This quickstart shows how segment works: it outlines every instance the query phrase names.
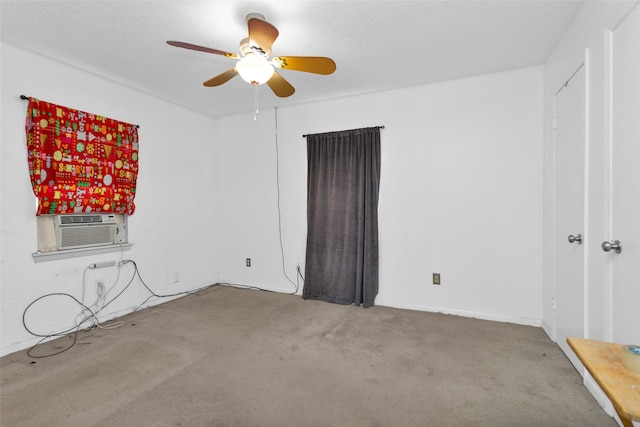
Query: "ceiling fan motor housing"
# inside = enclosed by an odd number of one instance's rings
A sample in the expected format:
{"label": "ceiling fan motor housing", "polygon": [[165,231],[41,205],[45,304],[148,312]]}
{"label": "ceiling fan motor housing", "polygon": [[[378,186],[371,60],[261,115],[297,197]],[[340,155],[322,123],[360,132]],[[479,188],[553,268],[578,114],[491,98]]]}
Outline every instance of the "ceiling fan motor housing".
{"label": "ceiling fan motor housing", "polygon": [[250,38],[245,38],[240,41],[239,49],[243,57],[249,54],[258,54],[263,56],[266,58],[270,55],[270,51],[265,52],[261,47],[257,46],[252,46]]}
{"label": "ceiling fan motor housing", "polygon": [[239,49],[243,57],[244,56],[253,51],[252,50],[250,44],[250,40],[248,37],[243,39],[240,42]]}
{"label": "ceiling fan motor housing", "polygon": [[246,16],[246,22],[248,23],[250,19],[258,19],[263,21],[267,21],[266,20],[265,16],[259,13],[255,12],[251,13],[248,13]]}

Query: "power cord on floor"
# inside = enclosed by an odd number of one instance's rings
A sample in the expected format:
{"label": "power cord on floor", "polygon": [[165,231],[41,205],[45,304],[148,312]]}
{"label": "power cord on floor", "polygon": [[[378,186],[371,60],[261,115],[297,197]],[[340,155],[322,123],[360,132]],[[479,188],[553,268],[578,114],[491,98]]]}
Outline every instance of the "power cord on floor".
{"label": "power cord on floor", "polygon": [[241,289],[245,289],[256,290],[265,292],[278,293],[289,295],[296,295],[298,292],[300,283],[299,282],[301,278],[304,283],[304,277],[301,271],[301,267],[298,265],[296,269],[297,273],[296,277],[296,281],[294,284],[291,280],[295,287],[295,291],[288,293],[277,291],[272,290],[264,288],[254,285],[242,284],[238,283],[228,282],[217,283],[217,285],[231,287]]}
{"label": "power cord on floor", "polygon": [[[22,320],[24,328],[32,335],[42,338],[33,346],[27,351],[27,355],[33,358],[42,358],[54,356],[70,349],[76,344],[78,334],[81,329],[88,330],[93,328],[112,329],[122,326],[125,322],[115,322],[104,326],[100,321],[97,315],[122,295],[132,284],[135,278],[138,277],[143,286],[152,294],[141,304],[135,308],[132,312],[136,312],[146,304],[151,298],[156,297],[163,298],[184,295],[201,291],[217,284],[210,284],[196,289],[169,294],[159,294],[153,291],[143,280],[136,264],[133,260],[122,260],[117,264],[119,269],[128,264],[133,265],[134,269],[129,280],[123,289],[116,295],[108,301],[105,300],[101,307],[93,309],[72,295],[67,293],[56,292],[47,294],[37,298],[28,305],[23,312]],[[79,314],[75,316],[75,326],[55,332],[45,334],[33,331],[28,325],[27,318],[28,313],[38,302],[53,297],[63,297],[68,298],[78,304],[80,310]],[[35,355],[33,351],[45,341],[51,338],[61,337],[71,333],[73,340],[70,345],[56,352],[42,355]],[[82,298],[85,299],[85,278],[83,273],[83,289]],[[99,296],[98,300],[94,305],[98,304],[100,300],[105,298],[107,293],[103,290],[104,294]],[[120,270],[117,277],[120,278]]]}
{"label": "power cord on floor", "polygon": [[[56,333],[40,334],[33,331],[27,326],[26,317],[28,310],[36,303],[46,298],[57,296],[61,296],[69,298],[76,302],[81,307],[83,312],[88,311],[92,317],[94,314],[89,307],[86,306],[73,296],[66,293],[51,293],[42,296],[30,303],[24,310],[22,320],[24,328],[31,334],[37,337],[42,337],[39,341],[27,351],[27,355],[33,358],[40,358],[53,356],[61,353],[73,347],[76,343],[78,333],[82,326],[90,317],[86,317],[82,321],[78,322],[75,326]],[[32,351],[38,347],[41,343],[50,338],[59,337],[64,336],[70,332],[73,332],[73,341],[69,346],[51,354],[39,356],[32,354]]]}
{"label": "power cord on floor", "polygon": [[[90,307],[85,304],[85,278],[83,273],[83,281],[82,302],[71,294],[58,292],[47,294],[37,298],[28,305],[23,312],[22,320],[24,328],[31,334],[41,339],[26,352],[28,356],[35,359],[55,356],[68,350],[76,344],[79,331],[83,329],[87,331],[94,328],[107,329],[115,329],[125,324],[121,321],[104,325],[98,318],[99,313],[120,297],[132,284],[137,276],[142,285],[151,295],[129,313],[134,313],[141,309],[151,298],[167,298],[196,293],[217,286],[225,286],[243,289],[250,289],[268,292],[281,293],[256,286],[233,283],[218,283],[208,284],[195,289],[168,294],[158,294],[150,288],[142,277],[135,261],[131,260],[122,260],[117,263],[118,270],[127,265],[133,265],[133,271],[126,285],[110,300],[106,301],[106,295],[110,291],[105,291],[104,286],[99,292],[98,299],[94,305],[99,304],[100,300],[105,302],[101,307]],[[43,334],[33,331],[27,324],[27,313],[37,303],[45,299],[60,296],[73,300],[79,307],[80,311],[75,317],[75,326],[56,332]],[[71,332],[73,340],[70,345],[56,352],[42,355],[35,355],[33,351],[48,339],[65,336]],[[288,295],[295,295],[299,288],[299,279],[305,280],[298,265],[295,286],[295,291]],[[120,277],[120,270],[118,274],[116,281],[111,289],[115,287]]]}

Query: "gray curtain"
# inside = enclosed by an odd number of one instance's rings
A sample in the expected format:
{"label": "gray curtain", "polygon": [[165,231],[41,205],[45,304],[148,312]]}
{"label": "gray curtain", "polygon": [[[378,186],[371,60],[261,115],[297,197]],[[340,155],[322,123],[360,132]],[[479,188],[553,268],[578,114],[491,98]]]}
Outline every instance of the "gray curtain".
{"label": "gray curtain", "polygon": [[307,216],[308,227],[303,299],[316,299],[339,304],[354,304],[366,307],[373,305],[378,291],[378,199],[380,175],[380,127],[307,135],[308,185]]}

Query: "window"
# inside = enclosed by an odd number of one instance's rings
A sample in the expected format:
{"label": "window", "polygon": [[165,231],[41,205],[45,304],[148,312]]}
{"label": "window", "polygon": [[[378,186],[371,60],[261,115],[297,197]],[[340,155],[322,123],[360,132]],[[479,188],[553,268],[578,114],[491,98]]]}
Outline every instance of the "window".
{"label": "window", "polygon": [[101,248],[105,249],[128,244],[127,219],[135,210],[134,202],[138,169],[138,126],[94,114],[81,111],[28,97],[26,129],[29,171],[33,191],[38,201],[36,214],[38,218],[38,250],[33,259],[42,254],[62,252],[68,254]]}

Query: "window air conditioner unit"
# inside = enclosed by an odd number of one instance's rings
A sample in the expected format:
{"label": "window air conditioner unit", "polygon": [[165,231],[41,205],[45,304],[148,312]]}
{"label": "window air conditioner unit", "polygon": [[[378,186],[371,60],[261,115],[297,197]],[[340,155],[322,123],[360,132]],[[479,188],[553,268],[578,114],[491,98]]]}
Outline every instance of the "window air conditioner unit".
{"label": "window air conditioner unit", "polygon": [[57,250],[61,250],[126,243],[127,241],[125,220],[123,220],[124,215],[110,214],[71,214],[69,215],[56,215],[54,222]]}

